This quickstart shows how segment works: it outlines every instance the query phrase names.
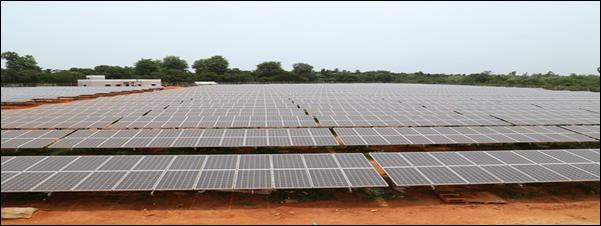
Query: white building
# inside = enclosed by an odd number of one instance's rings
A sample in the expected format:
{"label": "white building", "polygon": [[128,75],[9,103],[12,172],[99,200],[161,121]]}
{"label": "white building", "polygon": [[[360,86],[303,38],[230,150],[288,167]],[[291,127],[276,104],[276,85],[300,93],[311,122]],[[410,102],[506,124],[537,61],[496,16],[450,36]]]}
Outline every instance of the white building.
{"label": "white building", "polygon": [[200,85],[217,85],[217,82],[211,81],[197,81],[196,80],[195,85],[199,86]]}
{"label": "white building", "polygon": [[104,75],[89,75],[84,79],[78,80],[78,86],[101,87],[128,87],[132,86],[153,87],[162,87],[161,79],[106,79]]}

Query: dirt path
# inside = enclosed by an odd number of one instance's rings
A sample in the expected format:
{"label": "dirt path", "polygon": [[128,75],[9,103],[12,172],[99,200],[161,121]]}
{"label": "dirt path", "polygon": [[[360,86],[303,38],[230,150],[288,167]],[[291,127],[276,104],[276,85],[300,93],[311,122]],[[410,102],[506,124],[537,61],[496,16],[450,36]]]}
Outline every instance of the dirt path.
{"label": "dirt path", "polygon": [[33,206],[41,209],[31,220],[3,220],[1,224],[300,224],[304,225],[317,224],[321,225],[328,224],[556,224],[600,224],[599,196],[540,197],[516,200],[510,200],[506,205],[454,205],[444,204],[430,192],[420,191],[411,193],[410,198],[383,201],[376,201],[360,198],[355,194],[342,193],[336,195],[336,200],[328,201],[315,201],[290,204],[283,204],[268,201],[265,196],[256,195],[218,193],[200,194],[180,193],[158,194],[152,197],[138,194],[124,197],[104,196],[53,196],[48,200],[23,203],[16,202],[2,205],[21,206]]}

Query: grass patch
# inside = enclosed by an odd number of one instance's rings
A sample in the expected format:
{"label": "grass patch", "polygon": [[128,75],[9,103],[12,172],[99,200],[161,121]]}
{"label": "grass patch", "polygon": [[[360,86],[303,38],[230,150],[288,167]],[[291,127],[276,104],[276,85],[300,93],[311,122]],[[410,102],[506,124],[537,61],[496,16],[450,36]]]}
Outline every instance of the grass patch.
{"label": "grass patch", "polygon": [[239,205],[244,206],[250,206],[248,207],[252,206],[256,206],[256,203],[248,201],[243,201],[239,202]]}
{"label": "grass patch", "polygon": [[368,199],[376,200],[377,199],[381,199],[388,200],[397,198],[397,197],[392,189],[382,188],[368,188],[363,190],[367,196]]}
{"label": "grass patch", "polygon": [[330,190],[278,190],[269,195],[269,201],[280,202],[287,200],[310,201],[328,200],[332,200],[336,198],[334,192]]}
{"label": "grass patch", "polygon": [[577,184],[576,187],[581,190],[586,194],[591,195],[600,195],[599,186],[595,186],[591,184],[583,183],[581,184]]}

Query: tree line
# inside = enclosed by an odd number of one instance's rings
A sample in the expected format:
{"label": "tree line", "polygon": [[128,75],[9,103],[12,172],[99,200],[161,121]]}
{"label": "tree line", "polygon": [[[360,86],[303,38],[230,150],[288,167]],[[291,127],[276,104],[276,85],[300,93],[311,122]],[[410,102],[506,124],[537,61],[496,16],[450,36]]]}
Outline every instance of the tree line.
{"label": "tree line", "polygon": [[320,82],[331,83],[409,83],[501,86],[520,87],[535,87],[556,90],[590,91],[599,92],[600,80],[598,75],[578,75],[574,74],[567,76],[558,75],[552,72],[532,74],[523,74],[519,75],[515,72],[504,74],[496,74],[490,71],[468,74],[433,74],[420,72],[408,73],[398,73],[386,71],[353,71],[334,69],[326,69],[316,70],[309,63],[295,63],[292,70],[288,71],[283,68],[280,62],[274,61],[263,62],[257,65],[255,70],[250,71],[231,68],[227,59],[221,56],[214,56],[209,58],[196,60],[190,66],[186,60],[176,56],[167,56],[162,59],[140,59],[131,66],[99,65],[93,68],[72,68],[65,70],[42,69],[32,55],[21,56],[14,52],[5,52],[0,55],[6,62],[6,68],[2,69],[0,83],[5,84],[72,84],[88,75],[105,75],[109,79],[138,79],[151,78],[162,79],[165,84],[180,83],[191,83],[195,81],[214,81],[222,83],[316,83]]}

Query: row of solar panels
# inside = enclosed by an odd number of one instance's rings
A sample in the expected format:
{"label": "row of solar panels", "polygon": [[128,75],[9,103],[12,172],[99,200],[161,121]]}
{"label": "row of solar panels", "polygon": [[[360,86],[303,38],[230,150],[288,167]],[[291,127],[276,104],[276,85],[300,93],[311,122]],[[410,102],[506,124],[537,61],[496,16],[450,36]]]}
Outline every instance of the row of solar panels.
{"label": "row of solar panels", "polygon": [[60,97],[71,97],[83,95],[90,95],[102,93],[106,93],[126,91],[147,89],[156,87],[82,87],[78,87],[73,86],[73,87],[1,87],[0,102],[23,102],[35,99],[52,99]]}
{"label": "row of solar panels", "polygon": [[505,121],[482,114],[463,114],[449,113],[442,115],[404,115],[400,116],[382,115],[347,116],[323,115],[314,116],[319,121],[318,125],[310,115],[286,116],[277,115],[269,116],[264,115],[256,116],[142,116],[135,115],[120,117],[114,115],[58,116],[26,116],[18,115],[2,117],[2,129],[22,129],[41,128],[64,129],[105,128],[109,127],[116,128],[153,128],[157,129],[162,128],[247,128],[270,127],[274,128],[299,127],[336,127],[359,126],[500,126],[513,124],[518,125],[571,125],[575,124],[588,125],[599,125],[599,115],[591,113],[587,115],[564,115],[561,120],[543,115],[513,115],[502,117]]}
{"label": "row of solar panels", "polygon": [[[89,191],[232,190],[285,189],[346,188],[386,187],[387,183],[372,166],[363,154],[277,154],[273,155],[187,155],[121,156],[34,156],[2,157],[1,189],[3,193],[18,192],[64,192]],[[460,185],[599,181],[599,149],[594,150],[495,151],[481,152],[445,152],[369,153],[397,186],[425,186]]]}
{"label": "row of solar panels", "polygon": [[[2,130],[1,149],[56,148],[168,148],[177,147],[182,148],[205,147],[296,147],[337,146],[336,137],[326,128],[295,128],[291,129],[174,129],[148,130],[79,130],[75,132],[68,130]],[[404,128],[334,128],[334,131],[341,140],[344,146],[412,145],[455,144],[532,143],[571,142],[594,142],[599,140],[599,126],[575,126],[566,128],[551,126],[523,126],[519,127],[426,127]]]}
{"label": "row of solar panels", "polygon": [[503,143],[534,143],[557,142],[593,142],[599,140],[599,126],[589,126],[569,127],[584,131],[588,131],[586,135],[579,134],[564,128],[555,126],[514,126],[508,127],[505,126],[501,127],[427,127],[405,128],[334,128],[334,130],[341,139],[344,145],[417,145],[440,144],[480,144]]}
{"label": "row of solar panels", "polygon": [[472,152],[418,153],[369,153],[383,169],[396,186],[431,186],[454,185],[487,184],[539,183],[544,182],[574,182],[599,181],[599,173],[600,169],[599,160],[599,149],[594,150],[557,150],[535,151],[506,151]]}
{"label": "row of solar panels", "polygon": [[312,116],[303,115],[301,116],[252,116],[228,117],[224,116],[190,117],[126,117],[120,120],[111,126],[113,128],[214,128],[219,127],[224,128],[273,127],[315,127],[316,123]]}
{"label": "row of solar panels", "polygon": [[373,168],[363,154],[282,154],[280,155],[191,155],[125,156],[62,156],[46,157],[40,156],[2,157],[2,192],[57,192],[80,191],[144,191],[167,190],[226,190],[239,189],[246,190],[269,189],[351,188],[372,187],[387,187],[386,183]]}

